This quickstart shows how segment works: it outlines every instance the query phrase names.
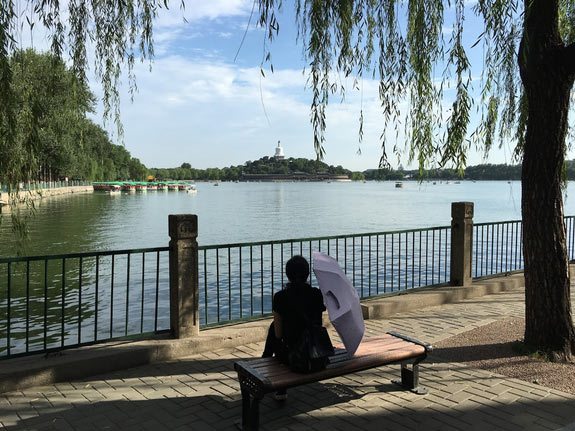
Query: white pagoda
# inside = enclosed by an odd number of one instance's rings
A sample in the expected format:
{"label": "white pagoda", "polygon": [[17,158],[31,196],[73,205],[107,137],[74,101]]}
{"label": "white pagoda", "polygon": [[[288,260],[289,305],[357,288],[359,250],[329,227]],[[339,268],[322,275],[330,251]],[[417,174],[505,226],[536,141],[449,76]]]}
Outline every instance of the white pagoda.
{"label": "white pagoda", "polygon": [[274,158],[278,160],[282,160],[285,158],[284,154],[283,149],[280,145],[280,141],[278,139],[278,143],[276,148],[275,149],[275,153]]}

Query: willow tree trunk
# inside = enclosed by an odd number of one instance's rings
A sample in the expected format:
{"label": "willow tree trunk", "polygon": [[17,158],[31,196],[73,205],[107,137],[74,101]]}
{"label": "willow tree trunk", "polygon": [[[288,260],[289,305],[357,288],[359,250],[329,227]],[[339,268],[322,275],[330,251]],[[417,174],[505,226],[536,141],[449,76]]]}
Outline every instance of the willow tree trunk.
{"label": "willow tree trunk", "polygon": [[525,260],[526,316],[525,342],[532,347],[552,353],[557,360],[573,359],[575,352],[575,334],[573,326],[570,296],[570,284],[561,186],[565,151],[565,140],[568,122],[569,100],[575,75],[574,58],[575,52],[572,46],[564,47],[558,29],[558,0],[525,0],[525,26],[518,59],[528,105],[528,117],[524,148],[522,180],[523,247]]}

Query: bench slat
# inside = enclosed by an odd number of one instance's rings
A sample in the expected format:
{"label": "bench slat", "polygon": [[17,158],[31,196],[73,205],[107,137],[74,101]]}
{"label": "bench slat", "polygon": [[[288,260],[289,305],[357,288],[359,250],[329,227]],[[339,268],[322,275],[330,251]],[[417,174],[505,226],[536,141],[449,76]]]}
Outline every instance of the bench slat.
{"label": "bench slat", "polygon": [[[325,370],[319,371],[312,374],[315,376],[312,380],[319,379],[326,379],[344,373],[350,373],[377,366],[381,366],[423,354],[425,351],[423,347],[414,347],[407,345],[403,345],[379,354],[373,352],[369,355],[355,356],[351,359],[345,357],[344,360],[336,362],[330,362]],[[293,382],[293,387],[308,381],[307,374],[295,373],[278,361],[271,363],[267,366],[262,366],[257,369],[258,374],[269,382],[269,387],[273,388],[284,385],[286,380]]]}
{"label": "bench slat", "polygon": [[[356,372],[375,367],[386,365],[395,362],[414,357],[414,352],[411,350],[398,350],[393,352],[389,352],[362,357],[345,362],[340,366],[332,367],[328,366],[325,370],[310,374],[298,374],[291,371],[268,380],[271,383],[270,390],[292,386],[296,386],[308,383],[327,379],[333,377]],[[418,353],[425,354],[425,349],[421,347]]]}
{"label": "bench slat", "polygon": [[426,348],[422,345],[417,344],[389,334],[366,338],[361,344],[353,357],[349,358],[341,345],[336,346],[336,354],[330,357],[330,363],[325,370],[320,371],[310,374],[302,374],[293,372],[285,365],[273,358],[259,358],[248,361],[240,361],[236,363],[236,370],[243,368],[251,374],[256,375],[260,381],[264,392],[268,392],[280,388],[295,386],[326,379],[344,374],[351,373],[408,359],[426,354]]}
{"label": "bench slat", "polygon": [[[356,353],[353,358],[349,358],[345,349],[339,348],[335,355],[331,356],[327,368],[334,368],[339,367],[345,362],[354,362],[361,358],[371,356],[375,354],[383,348],[390,354],[393,352],[405,350],[411,351],[416,355],[423,350],[417,347],[417,346],[399,339],[383,344],[372,343],[359,349]],[[265,363],[260,363],[252,367],[263,376],[271,380],[275,380],[279,376],[285,374],[294,374],[288,367],[277,361],[268,361]],[[302,375],[299,373],[294,373],[297,375]]]}

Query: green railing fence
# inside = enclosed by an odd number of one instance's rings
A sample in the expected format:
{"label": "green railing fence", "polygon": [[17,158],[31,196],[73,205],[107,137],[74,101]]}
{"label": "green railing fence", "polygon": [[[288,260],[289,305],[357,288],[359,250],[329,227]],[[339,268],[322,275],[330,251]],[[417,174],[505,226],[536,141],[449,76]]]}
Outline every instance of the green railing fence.
{"label": "green railing fence", "polygon": [[[127,337],[145,336],[170,330],[169,246],[154,248],[30,257],[0,258],[0,359]],[[362,298],[402,291],[424,286],[440,285],[450,282],[451,227],[443,226],[420,229],[246,243],[200,246],[198,250],[198,268],[200,325],[204,327],[236,320],[263,317],[271,312],[273,294],[285,285],[284,267],[288,259],[295,254],[302,254],[313,265],[311,252],[316,249],[337,259]],[[494,222],[473,225],[472,258],[472,276],[476,278],[522,270],[523,266],[521,221]],[[575,256],[575,216],[565,217],[569,260]],[[311,284],[317,285],[312,271]]]}
{"label": "green railing fence", "polygon": [[[450,227],[433,227],[433,228],[324,237],[303,238],[275,241],[219,245],[199,247],[199,271],[202,324],[212,324],[265,315],[271,313],[273,294],[287,282],[283,270],[288,259],[295,254],[301,254],[313,265],[312,250],[321,251],[337,259],[362,298],[428,285],[442,284],[449,281]],[[311,285],[317,285],[312,270]]]}
{"label": "green railing fence", "polygon": [[124,337],[158,332],[169,328],[169,300],[167,287],[169,283],[168,247],[126,250],[46,256],[7,258],[0,259],[0,358],[37,352],[54,350]]}

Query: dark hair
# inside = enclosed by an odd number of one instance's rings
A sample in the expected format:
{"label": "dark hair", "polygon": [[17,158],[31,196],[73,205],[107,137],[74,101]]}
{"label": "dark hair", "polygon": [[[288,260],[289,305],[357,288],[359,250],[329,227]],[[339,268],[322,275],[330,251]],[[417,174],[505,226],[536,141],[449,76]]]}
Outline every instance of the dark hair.
{"label": "dark hair", "polygon": [[286,275],[289,281],[294,284],[304,284],[309,276],[310,271],[309,264],[305,258],[301,255],[297,255],[290,258],[286,264]]}

